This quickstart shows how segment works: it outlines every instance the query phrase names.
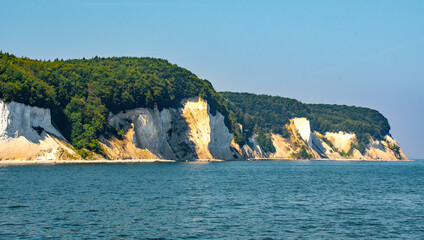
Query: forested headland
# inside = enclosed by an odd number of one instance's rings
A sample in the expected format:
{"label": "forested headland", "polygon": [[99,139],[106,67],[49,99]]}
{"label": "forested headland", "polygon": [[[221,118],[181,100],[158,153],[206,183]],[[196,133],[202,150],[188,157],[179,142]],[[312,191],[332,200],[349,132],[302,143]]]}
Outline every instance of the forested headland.
{"label": "forested headland", "polygon": [[[225,123],[234,135],[235,141],[241,145],[245,144],[248,138],[257,132],[259,144],[268,152],[274,151],[270,137],[270,133],[278,133],[284,137],[289,135],[285,126],[293,117],[306,117],[311,120],[312,131],[324,132],[354,132],[358,139],[358,149],[363,150],[371,137],[375,139],[380,139],[389,133],[390,127],[386,118],[377,111],[372,109],[341,105],[315,104],[305,104],[295,99],[247,93],[216,92],[210,82],[199,78],[188,70],[162,59],[143,57],[119,57],[64,60],[37,60],[17,57],[8,53],[0,53],[0,98],[5,102],[15,101],[33,106],[48,108],[52,110],[52,118],[57,127],[76,149],[88,149],[101,154],[102,150],[97,138],[107,129],[107,119],[110,112],[115,113],[123,110],[142,107],[156,108],[180,107],[183,99],[194,97],[200,97],[206,100],[210,106],[212,115],[217,111],[225,116]],[[242,132],[238,126],[239,122],[244,127]]]}
{"label": "forested headland", "polygon": [[283,97],[245,93],[221,92],[231,113],[236,117],[236,121],[242,125],[244,129],[242,139],[246,139],[254,133],[259,133],[258,143],[269,151],[273,150],[270,139],[270,133],[275,133],[280,134],[284,137],[288,137],[288,131],[285,126],[292,118],[299,117],[305,117],[311,120],[311,131],[316,131],[321,133],[330,132],[337,132],[341,131],[349,133],[356,133],[359,145],[354,147],[363,152],[367,143],[369,143],[370,137],[377,140],[382,139],[385,135],[389,134],[390,128],[388,121],[382,114],[375,110],[367,108],[342,105],[316,104],[305,104],[297,100]]}

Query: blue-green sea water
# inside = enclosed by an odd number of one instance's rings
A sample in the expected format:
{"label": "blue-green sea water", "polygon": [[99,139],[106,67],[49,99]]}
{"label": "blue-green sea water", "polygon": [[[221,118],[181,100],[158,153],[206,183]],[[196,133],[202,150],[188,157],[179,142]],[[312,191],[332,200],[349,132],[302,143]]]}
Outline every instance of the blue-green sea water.
{"label": "blue-green sea water", "polygon": [[348,162],[326,161],[273,161],[251,162],[236,161],[232,162],[214,162],[203,164],[177,163],[34,165],[18,166],[0,166],[0,239],[214,239],[424,239],[424,161],[404,162]]}

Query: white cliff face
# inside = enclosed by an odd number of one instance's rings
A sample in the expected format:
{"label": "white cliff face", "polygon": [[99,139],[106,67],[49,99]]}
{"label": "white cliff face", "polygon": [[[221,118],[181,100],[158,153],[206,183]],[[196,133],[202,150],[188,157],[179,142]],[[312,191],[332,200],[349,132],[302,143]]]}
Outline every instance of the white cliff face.
{"label": "white cliff face", "polygon": [[[353,133],[346,133],[341,131],[337,133],[329,132],[325,133],[325,137],[331,142],[335,149],[332,149],[327,145],[331,152],[331,154],[327,152],[327,156],[332,159],[332,158],[339,159],[348,159],[371,160],[407,160],[407,158],[400,149],[399,145],[394,139],[387,135],[381,140],[377,140],[371,139],[369,144],[367,145],[364,153],[362,153],[356,149],[352,149],[352,145],[357,142],[356,135]],[[339,154],[343,152],[348,154],[350,150],[351,152],[348,156],[344,157]]]}
{"label": "white cliff face", "polygon": [[234,154],[230,148],[234,135],[230,133],[224,121],[225,117],[221,113],[217,112],[215,116],[209,114],[210,118],[211,140],[209,144],[209,148],[211,153],[215,158],[224,159],[230,159],[234,158]]}
{"label": "white cliff face", "polygon": [[299,133],[303,140],[304,140],[307,142],[309,141],[311,133],[310,124],[309,120],[306,118],[294,118],[293,121]]}
{"label": "white cliff face", "polygon": [[184,104],[184,108],[182,110],[182,115],[185,119],[188,124],[189,130],[189,140],[195,144],[195,148],[197,155],[199,159],[213,159],[212,155],[209,149],[209,144],[211,141],[211,136],[210,119],[208,106],[206,102],[201,100],[197,101],[193,100],[189,100]]}
{"label": "white cliff face", "polygon": [[[137,148],[147,150],[152,153],[151,157],[157,158],[178,159],[233,159],[235,154],[230,147],[233,137],[224,123],[224,116],[218,112],[214,117],[210,112],[207,102],[199,98],[195,98],[184,101],[183,108],[177,109],[165,109],[161,111],[154,109],[141,108],[125,111],[109,117],[109,125],[117,129],[124,129],[127,133],[132,125],[134,133],[132,137],[132,141]],[[114,152],[110,148],[110,152]]]}
{"label": "white cliff face", "polygon": [[[300,137],[306,144],[314,158],[319,158],[339,160],[346,159],[371,160],[407,160],[407,157],[403,153],[395,140],[389,136],[385,136],[382,140],[371,140],[370,144],[368,144],[363,155],[358,149],[351,149],[354,143],[357,143],[356,135],[353,133],[337,132],[339,133],[328,132],[323,135],[317,132],[312,133],[310,127],[310,123],[308,119],[304,118],[296,118],[291,120],[291,124],[286,126],[290,128],[295,128],[295,132],[291,133],[290,139],[286,139],[277,134],[272,134],[273,145],[277,151],[269,156],[272,158],[291,158],[296,153],[303,143],[299,142],[295,143],[297,138],[295,133],[296,131]],[[322,140],[324,137],[331,142],[332,147]]]}
{"label": "white cliff face", "polygon": [[255,135],[248,139],[250,145],[244,145],[239,151],[243,157],[248,158],[255,158],[260,159],[260,158],[283,159],[292,159],[295,154],[299,152],[301,146],[305,146],[312,149],[310,151],[317,159],[320,155],[313,149],[315,149],[313,145],[314,141],[313,139],[315,136],[311,133],[309,120],[305,118],[295,118],[290,121],[286,126],[291,133],[291,137],[289,139],[283,138],[280,134],[276,134],[272,133],[271,138],[276,151],[273,153],[266,153],[259,145],[256,140]]}
{"label": "white cliff face", "polygon": [[169,109],[165,109],[161,112],[157,108],[153,109],[143,108],[139,108],[121,112],[116,115],[111,115],[109,118],[109,125],[118,130],[125,129],[123,130],[128,131],[130,127],[133,128],[132,143],[138,148],[143,149],[147,149],[152,153],[164,158],[175,158],[171,148],[168,143],[167,134],[171,127],[171,113]]}
{"label": "white cliff face", "polygon": [[139,115],[137,119],[135,119],[134,123],[136,132],[137,140],[138,145],[144,148],[165,148],[166,150],[170,150],[169,146],[166,140],[166,135],[171,127],[171,115],[169,110],[165,109],[160,112],[156,107],[154,110],[146,109],[147,110],[146,114]]}
{"label": "white cliff face", "polygon": [[323,145],[323,143],[315,134],[311,132],[310,123],[308,119],[303,117],[304,118],[296,118],[292,119],[293,122],[298,132],[301,137],[307,144],[312,151],[312,155],[313,154],[315,158],[327,157],[325,153],[326,153],[326,149]]}
{"label": "white cliff face", "polygon": [[[256,139],[256,135],[255,135],[248,139],[249,142],[252,146],[251,150],[254,158],[268,158],[268,156],[265,151],[261,148]],[[247,146],[246,149],[247,152],[249,152],[249,146]]]}
{"label": "white cliff face", "polygon": [[352,143],[356,140],[356,135],[351,133],[346,133],[341,131],[337,133],[329,132],[327,132],[325,133],[325,137],[332,143],[337,150],[341,152],[343,151],[347,153],[351,148]]}
{"label": "white cliff face", "polygon": [[189,130],[190,128],[189,138],[195,145],[196,152],[199,159],[210,159],[214,158],[223,159],[232,159],[234,154],[231,150],[230,147],[233,136],[229,131],[224,122],[224,117],[221,113],[217,112],[215,116],[211,115],[207,102],[199,98],[200,99],[191,99],[186,102],[182,111],[183,112],[183,116],[188,124]]}
{"label": "white cliff face", "polygon": [[33,107],[20,103],[15,102],[5,103],[0,100],[0,159],[60,159],[64,153],[68,156],[74,156],[76,155],[71,146],[67,143],[65,139],[56,128],[52,125],[50,111],[51,110],[37,107]]}
{"label": "white cliff face", "polygon": [[52,126],[51,119],[50,111],[51,110],[37,107],[33,107],[20,103],[15,102],[5,103],[0,100],[0,141],[4,141],[9,139],[13,139],[17,138],[21,136],[25,136],[29,141],[36,142],[42,139],[42,137],[36,130],[42,128],[46,132],[56,136],[60,138],[64,139],[62,135]]}

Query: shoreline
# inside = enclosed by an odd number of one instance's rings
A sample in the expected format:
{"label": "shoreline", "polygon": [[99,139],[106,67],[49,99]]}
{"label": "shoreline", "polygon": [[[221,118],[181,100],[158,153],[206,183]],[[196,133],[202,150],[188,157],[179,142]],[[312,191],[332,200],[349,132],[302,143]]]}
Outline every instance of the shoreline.
{"label": "shoreline", "polygon": [[251,158],[246,160],[251,161],[355,161],[374,162],[389,162],[408,161],[415,161],[410,159],[401,160],[397,159],[393,160],[377,159],[294,159],[276,158]]}
{"label": "shoreline", "polygon": [[20,159],[22,160],[2,160],[0,161],[0,165],[29,165],[34,164],[47,165],[52,164],[50,165],[59,164],[92,164],[113,163],[143,163],[164,162],[176,162],[175,160],[153,159],[139,159],[117,160],[85,160],[81,159],[77,160],[49,160],[45,159],[33,160],[26,160]]}
{"label": "shoreline", "polygon": [[131,163],[158,163],[156,162],[165,163],[180,163],[184,162],[195,163],[218,162],[226,161],[225,160],[213,159],[207,159],[185,160],[177,160],[155,159],[138,159],[116,160],[109,160],[105,159],[97,160],[85,160],[81,159],[77,160],[41,160],[43,159],[37,160],[26,160],[20,159],[22,160],[0,160],[0,166],[3,165],[44,165],[67,164],[108,164]]}
{"label": "shoreline", "polygon": [[0,160],[0,166],[5,165],[45,165],[68,164],[108,164],[131,163],[186,163],[202,163],[215,162],[238,161],[342,161],[344,162],[349,161],[380,162],[390,162],[411,161],[415,161],[410,159],[406,160],[394,160],[372,159],[368,160],[362,159],[289,159],[255,158],[248,159],[223,160],[217,159],[206,159],[184,160],[177,160],[155,159],[138,159],[116,160],[108,160],[104,159],[100,160],[82,160],[84,159],[76,160],[49,160],[45,159],[33,160]]}

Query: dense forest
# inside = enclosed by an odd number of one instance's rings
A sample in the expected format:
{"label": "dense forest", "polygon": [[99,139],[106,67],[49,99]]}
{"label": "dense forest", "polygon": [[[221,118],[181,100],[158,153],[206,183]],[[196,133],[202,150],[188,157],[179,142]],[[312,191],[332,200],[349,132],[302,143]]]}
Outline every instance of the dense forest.
{"label": "dense forest", "polygon": [[[283,126],[295,117],[306,117],[311,120],[312,130],[323,133],[327,131],[336,132],[340,131],[355,132],[358,138],[358,149],[363,150],[371,137],[378,139],[389,133],[390,127],[386,118],[377,111],[371,109],[340,105],[308,104],[288,98],[246,93],[216,92],[209,81],[200,79],[189,71],[165,60],[152,58],[119,57],[104,58],[96,57],[89,59],[44,61],[17,57],[11,54],[0,52],[0,99],[6,102],[13,101],[51,109],[53,122],[76,149],[87,149],[102,153],[98,139],[99,135],[107,129],[107,119],[109,112],[115,113],[127,109],[142,107],[159,108],[180,107],[183,99],[194,97],[200,97],[208,101],[213,115],[217,110],[225,116],[225,123],[235,137],[235,141],[242,146],[253,133],[258,133],[258,142],[266,152],[275,152],[269,133],[278,133],[288,138],[288,130]],[[242,131],[238,126],[238,122],[243,126]]]}
{"label": "dense forest", "polygon": [[353,132],[357,135],[358,143],[355,147],[362,152],[365,150],[365,146],[369,141],[370,137],[377,139],[382,139],[385,135],[389,134],[390,127],[386,118],[377,111],[368,108],[340,105],[316,104],[305,104],[294,99],[265,95],[259,95],[247,93],[221,92],[231,113],[236,117],[236,121],[243,125],[243,133],[244,141],[254,133],[259,133],[258,143],[265,149],[272,152],[273,148],[270,144],[270,133],[275,133],[282,134],[284,138],[289,136],[285,124],[289,123],[290,119],[297,117],[306,117],[311,120],[311,130],[322,133],[329,132]]}
{"label": "dense forest", "polygon": [[7,53],[0,53],[0,97],[4,102],[15,101],[34,106],[49,108],[52,110],[52,118],[66,138],[70,139],[73,146],[79,149],[85,148],[101,153],[101,149],[97,139],[107,126],[107,118],[109,113],[139,107],[156,107],[160,109],[168,107],[179,107],[183,99],[199,96],[208,101],[213,115],[217,110],[225,116],[226,124],[230,130],[236,125],[234,119],[229,115],[221,95],[216,92],[209,81],[200,79],[189,71],[162,59],[148,58],[123,57],[101,58],[97,57],[90,59],[42,61],[25,58],[19,58]]}

